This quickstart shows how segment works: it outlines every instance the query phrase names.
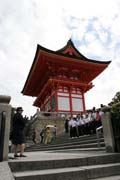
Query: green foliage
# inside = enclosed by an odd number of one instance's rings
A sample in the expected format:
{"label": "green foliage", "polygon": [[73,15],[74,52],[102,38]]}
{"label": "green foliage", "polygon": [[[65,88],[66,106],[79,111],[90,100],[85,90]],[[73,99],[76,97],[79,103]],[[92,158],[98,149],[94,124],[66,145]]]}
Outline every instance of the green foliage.
{"label": "green foliage", "polygon": [[111,112],[111,119],[113,131],[115,142],[115,152],[120,152],[120,92],[117,92],[112,100],[109,104],[108,106],[104,106],[101,110],[106,113],[107,112]]}
{"label": "green foliage", "polygon": [[119,118],[120,120],[120,102],[113,104],[111,110],[112,116],[113,116],[118,119]]}
{"label": "green foliage", "polygon": [[120,92],[117,92],[111,102],[112,103],[108,103],[111,105],[111,109],[112,119],[120,119]]}
{"label": "green foliage", "polygon": [[115,96],[112,100],[111,115],[112,125],[115,139],[116,147],[116,152],[120,152],[120,92],[117,92]]}
{"label": "green foliage", "polygon": [[117,103],[120,102],[120,92],[117,92],[112,100],[111,105],[112,103],[112,105]]}

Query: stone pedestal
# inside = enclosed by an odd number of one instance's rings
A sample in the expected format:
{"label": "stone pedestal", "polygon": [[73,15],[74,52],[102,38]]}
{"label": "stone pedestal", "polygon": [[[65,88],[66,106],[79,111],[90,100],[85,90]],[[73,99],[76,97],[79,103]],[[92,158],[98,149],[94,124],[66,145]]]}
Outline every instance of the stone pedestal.
{"label": "stone pedestal", "polygon": [[[10,96],[6,96],[0,95],[0,113],[5,112],[5,128],[4,135],[3,150],[3,160],[8,160],[8,152],[9,146],[8,148],[9,144],[9,136],[10,128],[11,112],[11,105],[9,105],[9,103],[11,99],[11,98]],[[1,125],[1,121],[0,123]]]}
{"label": "stone pedestal", "polygon": [[110,112],[105,112],[102,116],[102,123],[103,127],[104,139],[107,153],[108,152],[115,152],[115,142],[114,138],[112,125],[111,120],[111,116]]}

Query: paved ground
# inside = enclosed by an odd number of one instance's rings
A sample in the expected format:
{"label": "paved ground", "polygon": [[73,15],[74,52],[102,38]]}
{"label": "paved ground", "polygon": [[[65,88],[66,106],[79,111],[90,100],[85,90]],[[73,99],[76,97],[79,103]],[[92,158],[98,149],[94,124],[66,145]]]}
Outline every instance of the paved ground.
{"label": "paved ground", "polygon": [[[91,152],[83,152],[75,151],[55,152],[56,151],[52,152],[53,151],[49,152],[46,152],[38,151],[36,152],[27,152],[23,153],[28,157],[20,158],[16,159],[15,161],[19,160],[24,161],[24,160],[28,161],[37,160],[35,161],[39,160],[37,161],[42,160],[47,160],[64,159],[73,158],[88,157],[93,156],[104,155],[107,153],[103,151],[98,152],[100,151],[93,152],[95,151]],[[15,159],[11,159],[14,157],[13,153],[9,153],[9,161],[13,161]]]}

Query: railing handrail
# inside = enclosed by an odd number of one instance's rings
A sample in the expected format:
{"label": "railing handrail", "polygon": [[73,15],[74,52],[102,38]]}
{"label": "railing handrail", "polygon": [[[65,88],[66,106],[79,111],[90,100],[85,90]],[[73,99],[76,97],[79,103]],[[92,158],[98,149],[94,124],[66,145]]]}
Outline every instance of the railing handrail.
{"label": "railing handrail", "polygon": [[0,113],[1,118],[0,122],[1,120],[0,125],[0,162],[3,161],[4,145],[4,141],[5,133],[5,125],[6,117],[6,113],[7,112],[3,111]]}
{"label": "railing handrail", "polygon": [[97,138],[98,148],[100,148],[100,139],[99,132],[102,128],[103,130],[103,126],[99,126],[101,127],[96,128],[96,132]]}

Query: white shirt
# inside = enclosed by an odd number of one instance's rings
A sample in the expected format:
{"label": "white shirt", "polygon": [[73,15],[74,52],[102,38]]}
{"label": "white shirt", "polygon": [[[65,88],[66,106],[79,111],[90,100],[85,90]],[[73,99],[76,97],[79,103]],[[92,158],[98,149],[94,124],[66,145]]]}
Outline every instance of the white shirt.
{"label": "white shirt", "polygon": [[69,122],[69,126],[75,127],[77,124],[78,123],[74,120],[72,118]]}

